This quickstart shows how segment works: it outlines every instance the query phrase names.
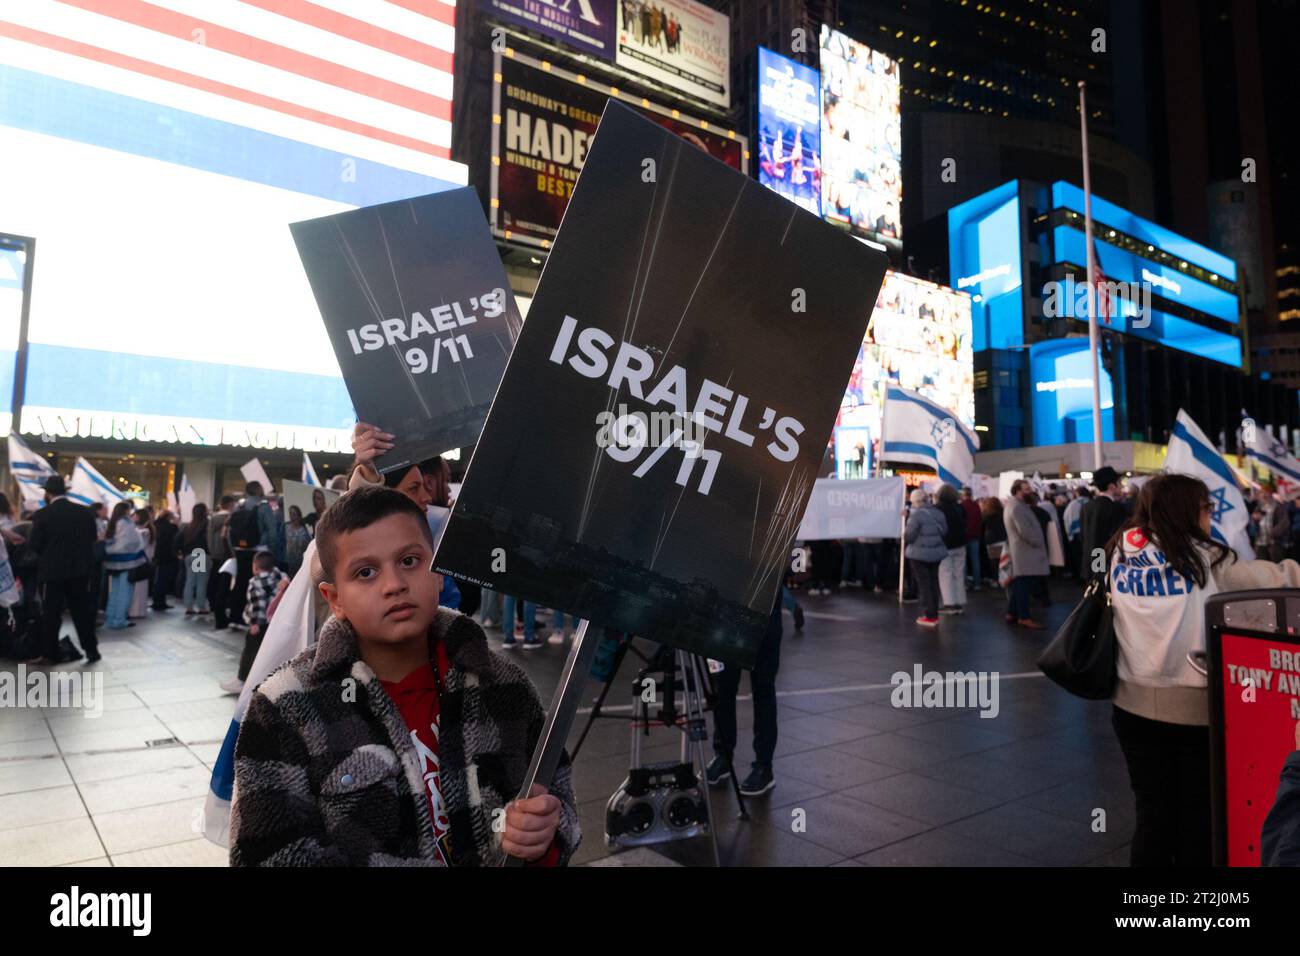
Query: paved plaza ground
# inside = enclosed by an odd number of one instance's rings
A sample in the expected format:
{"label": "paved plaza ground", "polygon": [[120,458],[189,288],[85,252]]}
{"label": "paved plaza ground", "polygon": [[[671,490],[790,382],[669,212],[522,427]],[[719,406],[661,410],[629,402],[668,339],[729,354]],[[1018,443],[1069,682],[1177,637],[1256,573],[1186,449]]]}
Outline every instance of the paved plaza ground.
{"label": "paved plaza ground", "polygon": [[[739,821],[730,790],[713,790],[720,858],[731,866],[1126,865],[1133,826],[1133,804],[1123,759],[1110,727],[1110,705],[1074,699],[1039,675],[1034,662],[1049,633],[1008,628],[999,593],[973,593],[966,615],[944,618],[937,631],[916,626],[916,605],[899,606],[894,597],[850,589],[829,597],[801,596],[808,623],[796,634],[788,614],[781,652],[776,787],[749,802],[751,820]],[[101,631],[104,713],[96,719],[69,710],[0,709],[0,864],[96,866],[225,865],[227,853],[201,837],[201,813],[213,762],[230,721],[234,700],[217,685],[234,674],[243,633],[211,631],[210,623],[172,611],[153,615],[124,635]],[[615,718],[598,721],[575,761],[574,777],[584,837],[574,863],[613,865],[708,865],[713,859],[706,838],[611,854],[603,838],[605,802],[628,773],[630,685],[638,662],[629,657],[606,702]],[[927,672],[998,672],[998,716],[983,719],[975,709],[904,709],[891,706],[891,676],[919,665]],[[550,646],[534,652],[513,651],[548,700],[558,680],[566,649]],[[646,759],[668,759],[677,753],[679,732],[660,727],[644,742]],[[735,760],[743,775],[751,758],[752,708],[746,697],[740,703],[741,744]],[[1061,583],[1039,619],[1059,624],[1073,604],[1075,590]]]}

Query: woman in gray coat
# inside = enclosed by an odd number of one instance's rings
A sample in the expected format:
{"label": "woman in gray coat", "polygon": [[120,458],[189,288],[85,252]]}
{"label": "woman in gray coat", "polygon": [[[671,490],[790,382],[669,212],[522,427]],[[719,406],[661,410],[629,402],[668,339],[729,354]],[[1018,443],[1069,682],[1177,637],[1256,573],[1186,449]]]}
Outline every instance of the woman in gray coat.
{"label": "woman in gray coat", "polygon": [[926,493],[918,488],[911,492],[910,500],[912,507],[905,529],[905,557],[910,561],[923,614],[915,620],[922,626],[932,627],[938,625],[939,564],[949,554],[944,539],[947,529],[947,522],[942,512],[929,502]]}

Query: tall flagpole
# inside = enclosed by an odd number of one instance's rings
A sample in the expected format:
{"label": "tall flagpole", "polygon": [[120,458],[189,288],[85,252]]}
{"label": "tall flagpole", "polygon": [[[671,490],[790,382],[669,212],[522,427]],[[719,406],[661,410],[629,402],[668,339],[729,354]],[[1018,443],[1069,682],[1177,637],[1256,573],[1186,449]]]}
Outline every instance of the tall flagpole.
{"label": "tall flagpole", "polygon": [[1083,181],[1087,265],[1089,338],[1092,368],[1094,470],[1101,468],[1103,464],[1102,444],[1103,440],[1100,399],[1099,336],[1097,320],[1096,262],[1091,211],[1090,171],[1088,147],[1086,99],[1086,81],[1079,81],[1080,116],[1082,145]]}

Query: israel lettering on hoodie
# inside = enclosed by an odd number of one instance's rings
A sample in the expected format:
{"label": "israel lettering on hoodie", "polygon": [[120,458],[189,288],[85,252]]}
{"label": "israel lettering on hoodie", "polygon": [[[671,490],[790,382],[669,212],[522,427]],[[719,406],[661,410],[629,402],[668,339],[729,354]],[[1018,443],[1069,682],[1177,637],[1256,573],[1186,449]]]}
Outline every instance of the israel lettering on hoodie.
{"label": "israel lettering on hoodie", "polygon": [[1191,594],[1196,585],[1194,581],[1181,574],[1168,564],[1164,552],[1156,550],[1125,557],[1122,562],[1118,562],[1111,568],[1112,588],[1116,593],[1133,595],[1137,597],[1185,597]]}
{"label": "israel lettering on hoodie", "polygon": [[1205,586],[1198,586],[1195,581],[1174,568],[1157,542],[1137,528],[1126,531],[1111,558],[1109,579],[1117,639],[1121,650],[1117,664],[1119,679],[1147,686],[1204,686],[1206,680],[1186,661],[1187,653],[1204,648],[1203,621],[1205,598],[1219,590],[1216,580],[1208,570],[1212,555],[1201,553],[1207,569]]}

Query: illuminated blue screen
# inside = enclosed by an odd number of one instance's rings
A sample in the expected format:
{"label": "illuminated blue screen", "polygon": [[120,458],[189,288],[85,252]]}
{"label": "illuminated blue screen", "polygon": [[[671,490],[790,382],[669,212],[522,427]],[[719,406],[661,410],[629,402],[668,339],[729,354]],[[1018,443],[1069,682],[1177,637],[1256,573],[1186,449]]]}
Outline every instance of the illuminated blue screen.
{"label": "illuminated blue screen", "polygon": [[1021,255],[1019,182],[1012,181],[949,210],[950,286],[972,295],[972,345],[974,350],[1011,348],[1023,345],[1024,320]]}
{"label": "illuminated blue screen", "polygon": [[[1092,215],[1095,223],[1111,227],[1186,261],[1218,274],[1233,282],[1237,282],[1237,270],[1233,260],[1155,223],[1151,222],[1099,197],[1094,194],[1092,198]],[[1059,180],[1051,186],[1051,208],[1068,208],[1083,215],[1085,209],[1082,189]]]}
{"label": "illuminated blue screen", "polygon": [[[1152,293],[1195,310],[1235,324],[1238,320],[1238,301],[1236,295],[1195,278],[1181,271],[1138,256],[1106,242],[1098,241],[1096,246],[1099,265],[1108,280],[1115,282],[1149,282],[1152,286]],[[1058,226],[1053,231],[1053,261],[1074,263],[1085,267],[1087,258],[1085,233],[1070,226]]]}
{"label": "illuminated blue screen", "polygon": [[[1030,365],[1033,393],[1033,437],[1035,446],[1070,443],[1087,443],[1093,440],[1092,399],[1092,367],[1087,338],[1076,337],[1040,342],[1030,347]],[[1100,371],[1100,398],[1103,440],[1114,441],[1113,390],[1111,376],[1103,367]]]}

